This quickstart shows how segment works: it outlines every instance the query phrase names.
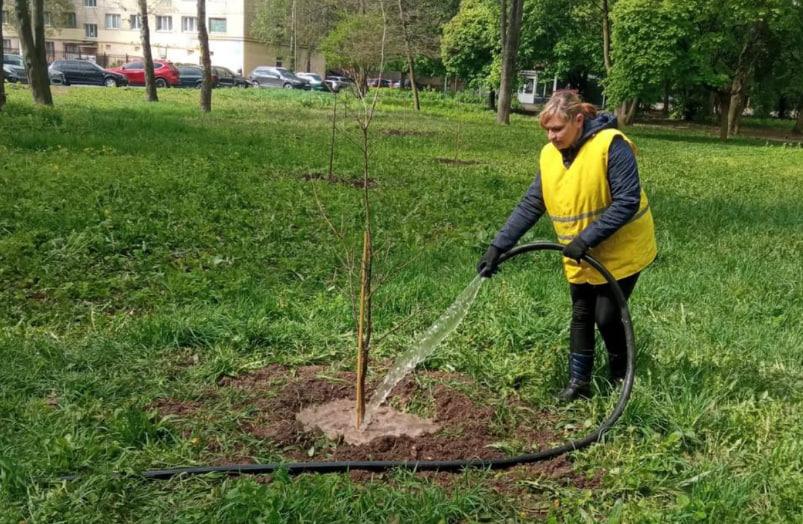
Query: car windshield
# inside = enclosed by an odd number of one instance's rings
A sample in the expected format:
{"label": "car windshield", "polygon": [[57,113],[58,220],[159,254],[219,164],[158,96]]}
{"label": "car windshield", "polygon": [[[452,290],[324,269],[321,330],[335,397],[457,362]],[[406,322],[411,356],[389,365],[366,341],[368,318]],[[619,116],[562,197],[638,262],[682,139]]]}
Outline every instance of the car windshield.
{"label": "car windshield", "polygon": [[320,76],[316,74],[310,73],[304,73],[303,77],[314,80],[318,82],[321,82],[322,80]]}

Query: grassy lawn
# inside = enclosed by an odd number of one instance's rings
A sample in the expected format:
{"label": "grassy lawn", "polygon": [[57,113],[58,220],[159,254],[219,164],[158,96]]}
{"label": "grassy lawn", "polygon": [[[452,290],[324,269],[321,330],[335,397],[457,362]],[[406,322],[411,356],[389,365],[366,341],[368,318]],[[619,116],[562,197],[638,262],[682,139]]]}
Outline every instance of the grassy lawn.
{"label": "grassy lawn", "polygon": [[[474,471],[445,478],[397,472],[369,479],[338,475],[260,478],[195,477],[155,483],[112,476],[111,472],[208,463],[243,454],[257,462],[283,460],[282,448],[244,434],[240,425],[254,415],[229,397],[199,417],[162,416],[153,406],[164,398],[199,401],[226,376],[239,376],[270,364],[321,365],[335,372],[353,367],[353,327],[339,245],[322,218],[312,190],[316,188],[333,221],[357,237],[359,191],[346,184],[313,179],[327,170],[332,98],[318,94],[263,90],[216,90],[213,114],[197,112],[197,91],[162,90],[160,104],[146,104],[141,89],[56,89],[54,109],[33,108],[28,91],[12,87],[0,126],[0,522],[274,522],[278,521],[423,522],[553,518],[559,521],[803,521],[803,280],[803,148],[755,139],[716,140],[701,132],[635,126],[627,131],[640,148],[640,172],[653,207],[659,243],[659,260],[641,277],[631,302],[639,354],[633,401],[605,443],[571,456],[575,474],[602,480],[591,490],[549,476],[522,478],[498,490],[501,473]],[[378,271],[391,276],[376,296],[376,333],[384,338],[372,352],[381,365],[406,348],[473,278],[475,263],[530,181],[544,137],[534,119],[514,116],[511,127],[494,126],[492,115],[472,106],[429,96],[420,115],[399,94],[383,97],[371,132]],[[557,406],[552,396],[566,376],[569,299],[556,254],[543,253],[513,261],[483,289],[467,319],[426,364],[426,368],[466,373],[494,394],[485,400],[504,416],[512,399],[556,413],[558,433],[570,437],[597,422],[614,401],[603,385],[594,400],[567,408]],[[352,115],[337,135],[335,174],[342,179],[359,176],[361,155]],[[526,238],[553,239],[551,227],[545,219]],[[82,474],[74,483],[53,481],[68,472]],[[451,166],[436,158],[465,160]]]}

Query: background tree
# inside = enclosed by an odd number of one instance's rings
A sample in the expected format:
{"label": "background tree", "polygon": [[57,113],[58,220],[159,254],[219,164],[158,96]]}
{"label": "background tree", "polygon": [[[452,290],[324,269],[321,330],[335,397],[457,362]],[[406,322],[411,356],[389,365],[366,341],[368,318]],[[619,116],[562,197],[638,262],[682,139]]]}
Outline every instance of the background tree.
{"label": "background tree", "polygon": [[15,0],[17,28],[25,63],[25,67],[31,88],[32,96],[35,103],[45,105],[53,105],[48,70],[45,42],[44,19],[44,9],[43,0],[32,0],[29,6],[29,0]]}
{"label": "background tree", "polygon": [[[329,33],[320,44],[328,64],[332,67],[341,69],[354,78],[359,94],[365,94],[368,76],[380,71],[385,62],[403,56],[400,50],[399,40],[391,35],[383,13],[366,8],[366,14],[356,14],[343,18]],[[384,51],[380,54],[377,49],[378,43],[384,34]]]}
{"label": "background tree", "polygon": [[500,38],[502,50],[499,98],[496,122],[503,124],[509,124],[513,87],[514,89],[517,71],[516,64],[518,52],[523,14],[523,0],[501,0],[500,13]]}
{"label": "background tree", "polygon": [[197,0],[198,37],[201,50],[202,68],[203,72],[200,96],[200,107],[203,112],[210,112],[212,101],[212,73],[206,17],[206,0]]}
{"label": "background tree", "polygon": [[[3,39],[2,20],[0,20],[0,111],[5,106],[6,102],[5,84],[4,71],[2,65],[4,62],[4,55],[5,51],[2,45]],[[3,5],[3,0],[0,0],[0,13],[4,14]]]}
{"label": "background tree", "polygon": [[[456,15],[443,26],[441,42],[441,58],[447,72],[465,80],[472,87],[491,87],[490,77],[494,58],[498,53],[499,42],[496,3],[491,0],[462,0]],[[489,107],[493,108],[495,104],[492,102]]]}
{"label": "background tree", "polygon": [[299,61],[300,49],[306,51],[304,70],[311,71],[311,57],[319,49],[321,41],[338,21],[343,13],[353,12],[357,9],[348,2],[337,2],[333,0],[266,0],[258,6],[251,28],[252,35],[261,42],[274,47],[286,47],[290,49],[288,66],[295,71]]}
{"label": "background tree", "polygon": [[143,51],[143,57],[145,72],[145,85],[146,99],[151,102],[158,102],[158,97],[155,82],[154,67],[151,47],[150,42],[150,33],[148,17],[148,7],[147,0],[138,0],[139,9],[141,22],[140,27],[140,38]]}

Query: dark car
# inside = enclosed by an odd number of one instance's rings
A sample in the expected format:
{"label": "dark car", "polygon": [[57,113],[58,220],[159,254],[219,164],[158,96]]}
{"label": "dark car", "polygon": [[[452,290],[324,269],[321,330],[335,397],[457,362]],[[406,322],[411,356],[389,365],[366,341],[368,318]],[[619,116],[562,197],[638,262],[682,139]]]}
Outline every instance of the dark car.
{"label": "dark car", "polygon": [[306,81],[298,77],[286,68],[281,67],[263,66],[259,66],[252,71],[248,78],[255,87],[268,87],[292,89],[310,89],[310,84]]}
{"label": "dark car", "polygon": [[382,78],[372,78],[367,80],[367,85],[370,87],[391,87],[392,84],[390,80]]}
{"label": "dark car", "polygon": [[27,73],[26,73],[23,60],[20,55],[12,54],[3,54],[3,68],[5,80],[10,83],[28,83]]}
{"label": "dark car", "polygon": [[[202,67],[194,65],[178,64],[176,66],[179,73],[179,87],[185,87],[200,88],[203,80],[203,71]],[[212,80],[212,86],[217,87],[218,78],[213,69]]]}
{"label": "dark car", "polygon": [[233,72],[225,67],[217,66],[212,66],[213,71],[218,77],[217,87],[235,87],[248,88],[252,84],[241,75]]}
{"label": "dark car", "polygon": [[48,68],[52,82],[60,76],[60,82],[66,85],[80,84],[85,85],[97,85],[111,87],[124,86],[129,84],[126,77],[120,74],[106,70],[94,63],[84,60],[67,59],[69,60],[56,60]]}

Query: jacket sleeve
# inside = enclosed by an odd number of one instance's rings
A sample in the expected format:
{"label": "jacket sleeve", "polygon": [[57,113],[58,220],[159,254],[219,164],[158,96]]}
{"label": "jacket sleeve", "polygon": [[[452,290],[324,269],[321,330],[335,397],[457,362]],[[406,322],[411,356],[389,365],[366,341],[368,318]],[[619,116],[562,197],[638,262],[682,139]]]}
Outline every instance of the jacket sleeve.
{"label": "jacket sleeve", "polygon": [[544,213],[546,208],[543,199],[540,170],[536,175],[534,180],[509,217],[506,223],[497,234],[492,244],[497,247],[500,251],[505,252],[512,248],[517,242],[539,219]]}
{"label": "jacket sleeve", "polygon": [[589,247],[594,247],[612,235],[629,221],[637,212],[640,206],[640,199],[641,191],[637,165],[634,153],[628,143],[620,137],[616,137],[611,144],[609,150],[607,177],[611,193],[612,203],[604,213],[581,232],[579,236]]}

